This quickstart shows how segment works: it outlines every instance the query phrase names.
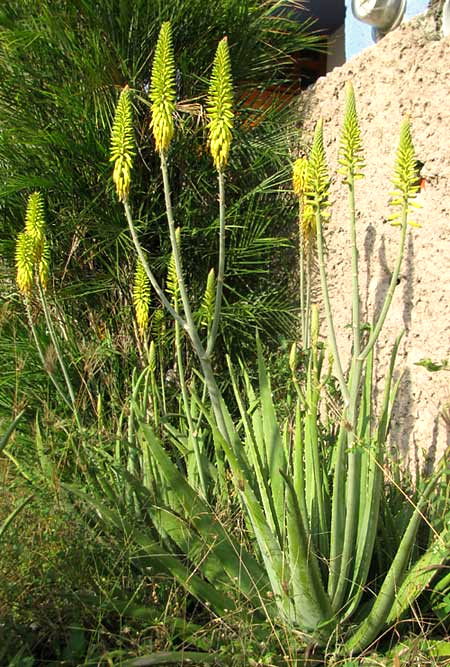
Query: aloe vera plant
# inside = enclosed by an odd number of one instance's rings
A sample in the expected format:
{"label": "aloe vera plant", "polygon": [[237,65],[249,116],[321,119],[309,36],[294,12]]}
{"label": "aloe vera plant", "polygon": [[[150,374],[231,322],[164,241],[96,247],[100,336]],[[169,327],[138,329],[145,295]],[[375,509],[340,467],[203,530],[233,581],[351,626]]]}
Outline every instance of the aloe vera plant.
{"label": "aloe vera plant", "polygon": [[[166,290],[158,283],[141,244],[132,213],[132,167],[135,151],[130,89],[122,90],[113,125],[111,147],[114,181],[138,258],[139,279],[135,284],[135,303],[141,328],[145,328],[149,284],[176,326],[175,339],[178,378],[181,390],[182,418],[175,427],[164,410],[165,377],[157,377],[156,348],[150,343],[148,367],[133,376],[131,396],[120,417],[115,450],[102,453],[102,467],[88,465],[94,453],[83,451],[92,494],[73,491],[93,504],[105,522],[139,546],[139,565],[173,575],[188,591],[221,617],[245,604],[253,611],[298,632],[305,641],[334,653],[351,654],[362,652],[387,624],[392,624],[430,580],[426,575],[414,589],[410,581],[425,568],[433,568],[448,556],[448,530],[438,533],[424,556],[410,567],[409,561],[420,522],[441,470],[437,470],[413,510],[397,551],[373,594],[368,581],[378,524],[383,483],[384,451],[392,408],[399,385],[393,376],[401,334],[394,343],[378,416],[373,405],[373,351],[391,304],[402,261],[411,209],[416,192],[415,160],[409,120],[403,122],[394,174],[394,223],[400,226],[398,256],[383,306],[367,335],[363,332],[358,280],[355,183],[363,171],[362,147],[352,86],[348,88],[340,154],[341,173],[349,194],[353,297],[352,302],[352,357],[347,373],[337,344],[327,278],[323,227],[329,215],[329,178],[323,143],[323,124],[319,120],[302,178],[302,208],[316,243],[328,344],[324,346],[320,337],[318,308],[302,297],[302,304],[308,311],[302,325],[302,342],[308,341],[306,380],[298,381],[294,346],[290,362],[296,399],[294,412],[280,421],[259,341],[257,381],[254,385],[244,363],[238,370],[229,362],[229,380],[233,388],[237,413],[234,418],[220,391],[212,360],[220,315],[225,262],[225,172],[232,134],[232,88],[227,39],[220,41],[212,71],[208,107],[210,126],[209,146],[218,176],[219,204],[219,264],[206,285],[201,321],[206,324],[206,337],[195,316],[183,270],[180,236],[173,213],[168,165],[170,144],[174,131],[175,68],[169,23],[162,24],[150,86],[152,113],[151,127],[160,160],[172,256]],[[342,409],[328,435],[321,421],[321,405],[326,399],[326,385],[331,373],[325,371],[327,351],[331,352],[333,367],[342,398]],[[214,510],[230,492],[236,494],[248,536],[243,545]],[[182,351],[182,337],[188,338],[199,363],[195,381],[187,382]],[[362,595],[370,598],[362,613]],[[139,526],[129,521],[131,509]]]}
{"label": "aloe vera plant", "polygon": [[[224,452],[264,569],[260,598],[269,583],[271,592],[271,611],[277,619],[300,630],[320,645],[337,644],[344,653],[360,652],[374,639],[387,622],[392,622],[406,592],[411,592],[405,572],[425,504],[433,490],[434,477],[415,508],[395,556],[364,620],[351,624],[367,585],[378,522],[383,482],[384,446],[387,438],[390,416],[398,385],[393,378],[400,335],[394,345],[379,414],[375,421],[373,401],[373,352],[391,304],[402,261],[410,212],[417,191],[414,152],[409,121],[403,121],[394,174],[393,223],[401,227],[397,260],[381,312],[364,337],[358,279],[358,252],[356,238],[355,184],[363,169],[362,146],[353,89],[348,87],[340,153],[341,173],[349,194],[353,294],[352,309],[352,354],[349,372],[345,372],[337,344],[327,278],[322,224],[329,214],[329,179],[324,150],[322,121],[318,122],[309,158],[301,163],[302,175],[294,174],[294,185],[302,180],[298,195],[311,232],[315,235],[328,339],[343,403],[333,452],[326,452],[320,430],[319,404],[321,400],[324,353],[319,344],[318,311],[302,296],[302,306],[308,311],[302,326],[303,341],[310,341],[306,384],[302,388],[295,378],[295,360],[292,365],[298,398],[293,423],[278,424],[269,378],[259,348],[258,357],[259,389],[253,387],[244,369],[244,397],[231,364],[229,370],[240,415],[239,423],[234,423],[220,395],[210,362],[214,333],[204,348],[193,318],[183,279],[182,263],[175,240],[167,164],[167,149],[173,129],[161,90],[173,91],[173,63],[167,24],[160,32],[166,51],[163,61],[156,60],[154,70],[155,83],[153,97],[155,142],[161,158],[169,228],[179,284],[183,315],[169,304],[160,287],[155,284],[148,266],[147,273],[158,295],[190,339],[201,366],[211,405],[211,412],[193,396],[213,432],[216,453]],[[231,116],[227,83],[220,83],[220,78],[229,79],[225,40],[219,47],[213,72],[209,112],[211,117],[211,149],[219,175],[220,229],[221,249],[223,254],[225,209],[222,170],[230,142]],[[186,485],[181,486],[178,469],[144,425],[140,423],[155,468],[172,491],[178,507],[185,502]],[[127,201],[123,203],[137,252],[141,252]],[[213,323],[220,314],[220,287],[218,282]],[[223,114],[221,130],[216,128],[221,101]],[[443,534],[437,538],[443,552],[448,553]],[[210,572],[200,564],[197,569],[212,582]],[[184,506],[184,522],[193,521],[188,507]],[[158,139],[157,127],[166,141]],[[222,534],[223,541],[232,539]]]}

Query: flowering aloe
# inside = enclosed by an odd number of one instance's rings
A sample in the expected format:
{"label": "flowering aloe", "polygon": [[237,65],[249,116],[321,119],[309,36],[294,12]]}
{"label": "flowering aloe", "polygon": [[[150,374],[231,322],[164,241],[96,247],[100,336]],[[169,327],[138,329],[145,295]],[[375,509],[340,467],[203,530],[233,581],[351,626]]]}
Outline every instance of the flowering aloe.
{"label": "flowering aloe", "polygon": [[[407,116],[403,121],[401,126],[399,143],[392,181],[395,187],[390,205],[401,210],[390,217],[392,224],[396,226],[401,226],[401,212],[405,209],[405,216],[411,212],[412,201],[416,196],[420,188],[417,183],[417,172],[415,152],[411,134],[411,129],[409,119]],[[420,226],[409,219],[408,224],[412,226]]]}
{"label": "flowering aloe", "polygon": [[339,155],[339,163],[342,167],[338,172],[344,176],[344,182],[348,184],[351,179],[362,178],[363,174],[361,173],[364,163],[362,156],[362,145],[360,129],[356,111],[356,105],[353,85],[348,81],[347,86],[346,104]]}
{"label": "flowering aloe", "polygon": [[45,288],[48,281],[49,263],[49,246],[45,236],[44,202],[42,196],[38,191],[29,196],[25,218],[25,229],[19,233],[16,246],[16,278],[19,289],[24,295],[29,294],[32,289],[34,273],[36,269],[41,286]]}
{"label": "flowering aloe", "polygon": [[209,131],[209,145],[216,169],[221,170],[226,166],[232,137],[233,113],[233,102],[231,68],[227,38],[225,36],[219,44],[216,53],[210,83],[207,107],[210,118]]}
{"label": "flowering aloe", "polygon": [[151,79],[150,92],[152,117],[150,125],[152,129],[156,146],[158,152],[167,150],[174,133],[174,116],[176,96],[175,69],[174,56],[172,42],[171,27],[169,21],[162,24],[156,48]]}
{"label": "flowering aloe", "polygon": [[128,197],[131,179],[132,162],[134,154],[134,141],[133,122],[130,90],[127,85],[121,92],[116,109],[111,136],[110,161],[114,163],[113,180],[115,184],[119,201],[126,201]]}

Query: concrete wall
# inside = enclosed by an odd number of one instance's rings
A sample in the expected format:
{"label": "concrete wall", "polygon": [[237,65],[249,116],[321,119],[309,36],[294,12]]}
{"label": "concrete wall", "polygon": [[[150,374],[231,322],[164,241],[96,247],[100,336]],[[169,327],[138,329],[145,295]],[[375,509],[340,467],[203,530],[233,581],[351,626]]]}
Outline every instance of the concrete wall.
{"label": "concrete wall", "polygon": [[420,196],[421,209],[415,215],[422,228],[410,228],[401,277],[377,352],[376,382],[381,390],[393,341],[400,331],[406,331],[400,348],[399,367],[403,374],[394,415],[391,439],[392,447],[413,461],[417,455],[431,461],[449,445],[450,433],[440,413],[450,399],[450,372],[431,373],[416,363],[427,357],[435,361],[450,360],[450,88],[450,38],[442,40],[432,17],[418,17],[391,32],[380,42],[318,80],[300,99],[301,141],[309,144],[317,117],[323,116],[326,150],[332,174],[332,217],[326,227],[327,263],[340,345],[349,352],[349,324],[351,317],[351,279],[349,250],[347,194],[336,174],[337,157],[345,97],[345,82],[352,79],[355,89],[366,159],[365,178],[358,183],[357,204],[359,212],[357,224],[361,267],[361,296],[368,321],[378,312],[391,275],[398,245],[398,229],[388,223],[390,182],[402,116],[409,113],[418,158],[423,164],[422,175],[427,183]]}

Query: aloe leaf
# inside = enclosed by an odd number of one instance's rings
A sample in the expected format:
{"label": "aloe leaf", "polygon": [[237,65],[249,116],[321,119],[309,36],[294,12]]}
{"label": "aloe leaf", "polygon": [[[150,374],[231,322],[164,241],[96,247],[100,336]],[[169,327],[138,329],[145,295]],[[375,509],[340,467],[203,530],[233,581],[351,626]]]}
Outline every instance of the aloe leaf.
{"label": "aloe leaf", "polygon": [[259,390],[261,399],[261,409],[264,434],[264,438],[268,468],[268,476],[270,481],[271,495],[274,508],[275,516],[277,520],[277,530],[278,534],[282,535],[284,528],[285,486],[280,471],[286,471],[286,460],[285,460],[283,443],[273,402],[270,381],[264,361],[261,344],[258,336],[257,338]]}
{"label": "aloe leaf", "polygon": [[261,582],[261,572],[256,562],[245,550],[242,546],[235,542],[222,526],[220,522],[210,510],[207,504],[189,485],[165,452],[149,425],[141,424],[141,428],[148,441],[151,452],[156,461],[161,472],[182,506],[186,517],[190,520],[200,535],[203,541],[221,562],[230,580],[235,582],[246,596],[252,598],[255,594],[255,582]]}
{"label": "aloe leaf", "polygon": [[314,552],[311,537],[304,523],[292,481],[287,476],[283,475],[287,490],[287,527],[289,543],[289,554],[291,574],[290,586],[293,592],[293,602],[296,615],[296,621],[303,631],[314,633],[319,627],[332,621],[333,614],[330,601],[324,589],[318,562]]}
{"label": "aloe leaf", "polygon": [[[248,460],[248,468],[254,471],[256,479],[256,484],[252,485],[255,495],[260,498],[263,505],[266,518],[271,529],[281,542],[281,534],[276,513],[274,509],[269,481],[270,480],[267,468],[267,463],[261,409],[251,410],[246,409],[238,388],[235,373],[228,359],[229,371],[235,397],[237,402],[245,432],[245,450]],[[248,403],[256,401],[256,397],[251,387],[247,372],[243,368],[244,378],[246,386]],[[252,480],[247,478],[248,482],[252,484]],[[251,421],[248,415],[252,412]],[[241,460],[245,454],[241,452]]]}
{"label": "aloe leaf", "polygon": [[427,550],[409,571],[399,590],[396,593],[394,604],[388,617],[386,623],[390,625],[396,622],[428,585],[435,575],[438,568],[450,558],[450,529],[446,528],[440,534],[435,536]]}
{"label": "aloe leaf", "polygon": [[17,507],[12,511],[0,525],[0,541],[4,534],[15,518],[31,500],[34,496],[34,494],[31,494],[21,501]]}
{"label": "aloe leaf", "polygon": [[318,354],[316,336],[312,335],[313,341],[308,367],[308,376],[306,392],[305,438],[304,442],[305,458],[305,484],[306,500],[312,537],[317,547],[326,559],[329,555],[329,525],[325,499],[328,494],[327,476],[323,464],[323,459],[319,451],[318,415],[319,397],[319,373],[320,361]]}
{"label": "aloe leaf", "polygon": [[11,423],[5,432],[0,439],[0,454],[7,445],[12,434],[25,413],[25,410],[22,410],[15,418]]}
{"label": "aloe leaf", "polygon": [[124,535],[128,543],[138,545],[141,549],[135,560],[140,569],[152,570],[172,576],[190,593],[202,603],[208,603],[217,614],[223,615],[234,606],[231,599],[206,581],[190,568],[184,565],[180,558],[164,550],[163,546],[149,536],[139,531],[136,531],[132,525],[126,523],[120,513],[108,507],[98,499],[71,485],[62,484],[66,489],[94,508],[103,521],[118,530],[119,534]]}
{"label": "aloe leaf", "polygon": [[289,566],[285,559],[284,554],[264,515],[263,510],[245,476],[245,467],[241,465],[240,456],[238,449],[240,443],[236,443],[236,447],[232,449],[228,442],[220,435],[217,428],[213,427],[213,436],[224,450],[233,474],[236,486],[242,498],[253,528],[259,549],[277,606],[283,618],[291,624],[296,620],[288,593],[288,588],[290,579]]}
{"label": "aloe leaf", "polygon": [[342,647],[344,652],[358,653],[368,646],[386,624],[393,606],[396,594],[403,582],[405,569],[415,540],[418,528],[422,519],[422,509],[435,488],[437,482],[443,470],[438,469],[429,482],[414,510],[400,543],[395,556],[369,613]]}

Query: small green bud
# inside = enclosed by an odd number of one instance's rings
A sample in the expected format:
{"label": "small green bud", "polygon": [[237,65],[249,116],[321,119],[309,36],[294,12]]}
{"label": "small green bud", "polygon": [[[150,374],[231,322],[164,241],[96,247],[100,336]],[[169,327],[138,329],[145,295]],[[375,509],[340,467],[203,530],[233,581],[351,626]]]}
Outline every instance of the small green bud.
{"label": "small green bud", "polygon": [[289,364],[292,375],[295,376],[295,375],[297,368],[297,346],[296,342],[294,342],[291,347],[289,358]]}
{"label": "small green bud", "polygon": [[214,268],[211,268],[208,274],[206,286],[201,306],[201,324],[207,327],[210,325],[213,319],[215,306],[215,275]]}
{"label": "small green bud", "polygon": [[156,348],[154,340],[151,340],[149,348],[148,359],[148,365],[151,373],[154,374],[156,371]]}
{"label": "small green bud", "polygon": [[[179,293],[179,282],[175,262],[175,258],[173,252],[172,253],[169,262],[167,272],[167,290],[171,295],[174,302],[178,299]],[[178,250],[180,250],[181,244],[181,230],[178,226],[175,231],[176,242]]]}
{"label": "small green bud", "polygon": [[150,301],[150,283],[142,263],[138,260],[135,271],[133,293],[133,301],[140,337],[144,336],[148,326]]}

